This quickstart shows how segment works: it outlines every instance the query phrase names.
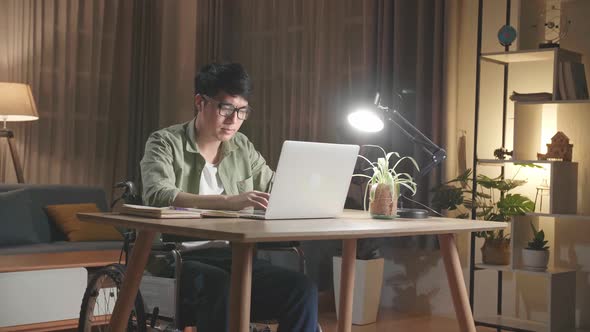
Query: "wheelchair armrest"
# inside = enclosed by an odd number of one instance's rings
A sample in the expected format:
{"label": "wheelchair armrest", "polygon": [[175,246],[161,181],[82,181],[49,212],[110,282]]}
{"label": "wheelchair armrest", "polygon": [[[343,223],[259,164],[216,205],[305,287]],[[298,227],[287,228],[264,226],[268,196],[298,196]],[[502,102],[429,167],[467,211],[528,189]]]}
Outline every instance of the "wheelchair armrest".
{"label": "wheelchair armrest", "polygon": [[177,250],[178,248],[178,243],[172,242],[163,242],[159,243],[156,243],[152,245],[152,250],[159,251],[168,251]]}

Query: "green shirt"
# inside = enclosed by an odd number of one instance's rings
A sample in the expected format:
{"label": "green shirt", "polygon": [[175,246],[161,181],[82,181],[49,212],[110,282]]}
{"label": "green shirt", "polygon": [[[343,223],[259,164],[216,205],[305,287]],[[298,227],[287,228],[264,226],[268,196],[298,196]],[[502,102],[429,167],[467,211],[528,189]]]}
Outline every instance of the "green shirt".
{"label": "green shirt", "polygon": [[[199,151],[195,141],[195,119],[189,122],[175,125],[157,131],[151,134],[146,144],[144,156],[140,162],[143,187],[142,195],[144,204],[151,206],[170,206],[179,192],[198,194],[201,174],[205,164],[205,160]],[[267,164],[265,160],[244,134],[237,132],[229,141],[221,143],[222,158],[218,166],[218,174],[226,195],[235,195],[252,190],[267,191],[274,173]]]}

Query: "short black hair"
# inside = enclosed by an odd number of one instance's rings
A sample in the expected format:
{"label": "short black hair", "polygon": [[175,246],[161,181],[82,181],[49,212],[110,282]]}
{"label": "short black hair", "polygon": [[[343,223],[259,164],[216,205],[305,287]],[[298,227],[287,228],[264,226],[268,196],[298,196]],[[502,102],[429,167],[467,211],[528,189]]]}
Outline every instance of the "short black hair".
{"label": "short black hair", "polygon": [[195,94],[206,95],[210,97],[215,97],[221,90],[232,96],[240,96],[246,99],[251,95],[252,85],[248,74],[240,63],[230,63],[222,64],[212,63],[202,67],[194,80],[195,90]]}

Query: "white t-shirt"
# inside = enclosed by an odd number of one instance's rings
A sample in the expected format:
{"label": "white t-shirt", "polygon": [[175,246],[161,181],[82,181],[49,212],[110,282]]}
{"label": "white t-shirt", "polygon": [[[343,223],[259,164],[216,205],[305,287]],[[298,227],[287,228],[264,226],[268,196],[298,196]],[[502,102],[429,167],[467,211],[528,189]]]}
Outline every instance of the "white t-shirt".
{"label": "white t-shirt", "polygon": [[217,166],[209,163],[206,163],[200,178],[199,195],[219,195],[223,193],[224,189],[219,178]]}
{"label": "white t-shirt", "polygon": [[[201,175],[200,180],[199,191],[199,195],[218,195],[223,194],[224,190],[219,177],[218,172],[217,166],[213,164],[206,163]],[[228,241],[217,240],[215,241],[203,241],[185,242],[181,245],[186,248],[197,248],[201,249],[208,248],[212,248],[227,247],[229,243]]]}

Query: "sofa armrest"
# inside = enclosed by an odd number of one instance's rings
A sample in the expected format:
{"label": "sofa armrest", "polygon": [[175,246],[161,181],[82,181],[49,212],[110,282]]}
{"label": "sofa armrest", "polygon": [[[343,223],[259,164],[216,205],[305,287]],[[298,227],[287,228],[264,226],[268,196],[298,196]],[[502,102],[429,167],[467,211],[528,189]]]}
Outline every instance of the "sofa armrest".
{"label": "sofa armrest", "polygon": [[[121,254],[121,250],[101,250],[97,251],[79,251],[67,252],[45,253],[24,254],[10,255],[0,255],[0,273],[5,272],[27,271],[77,267],[100,267],[119,262],[119,258]],[[125,258],[123,253],[122,259]]]}

